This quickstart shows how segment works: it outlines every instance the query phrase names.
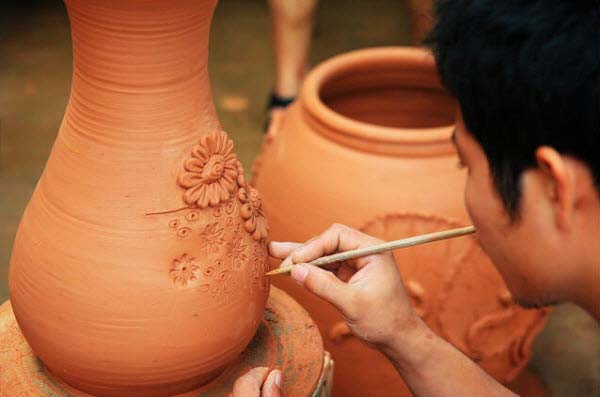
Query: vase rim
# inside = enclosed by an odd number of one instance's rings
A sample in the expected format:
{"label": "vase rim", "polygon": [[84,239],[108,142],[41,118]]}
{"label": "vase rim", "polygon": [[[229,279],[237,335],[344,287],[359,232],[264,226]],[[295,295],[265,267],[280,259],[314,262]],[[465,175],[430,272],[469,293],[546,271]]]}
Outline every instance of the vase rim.
{"label": "vase rim", "polygon": [[299,104],[312,122],[321,126],[316,130],[339,143],[365,151],[391,155],[406,155],[427,156],[453,154],[455,150],[451,140],[454,124],[431,127],[392,127],[374,124],[352,118],[337,112],[327,105],[321,97],[321,88],[328,82],[348,72],[370,69],[371,71],[381,69],[389,70],[397,66],[399,71],[417,71],[431,74],[433,84],[428,87],[423,84],[423,88],[444,90],[438,77],[433,56],[430,51],[422,48],[396,46],[398,47],[375,47],[357,50],[335,56],[325,61],[313,69],[306,78],[299,97]]}

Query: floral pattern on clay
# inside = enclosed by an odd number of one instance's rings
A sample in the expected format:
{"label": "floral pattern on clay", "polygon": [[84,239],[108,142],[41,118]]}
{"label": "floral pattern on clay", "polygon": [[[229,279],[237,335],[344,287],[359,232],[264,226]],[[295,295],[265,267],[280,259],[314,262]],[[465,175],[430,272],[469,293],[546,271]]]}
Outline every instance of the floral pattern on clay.
{"label": "floral pattern on clay", "polygon": [[238,175],[237,180],[239,188],[240,187],[246,187],[247,185],[247,183],[245,177],[245,172],[243,166],[239,160],[237,163]]}
{"label": "floral pattern on clay", "polygon": [[199,267],[194,264],[195,258],[190,256],[186,254],[184,254],[179,257],[173,260],[172,269],[170,270],[170,274],[173,278],[173,281],[182,285],[183,286],[187,286],[191,282],[197,280],[199,275],[200,271]]}
{"label": "floral pattern on clay", "polygon": [[224,244],[225,241],[224,236],[224,228],[218,223],[216,222],[211,224],[206,225],[203,230],[200,234],[202,238],[199,243],[199,247],[202,249],[205,249],[207,254],[219,252],[220,246]]}
{"label": "floral pattern on clay", "polygon": [[228,295],[232,289],[232,285],[234,282],[231,271],[223,268],[224,263],[220,260],[216,260],[212,266],[207,267],[204,271],[204,275],[208,278],[209,284],[208,288],[202,291],[210,292],[212,298],[221,301],[227,300]]}
{"label": "floral pattern on clay", "polygon": [[263,210],[260,196],[257,190],[248,185],[239,189],[238,194],[238,198],[241,204],[240,211],[240,215],[245,222],[244,226],[247,232],[251,234],[254,240],[259,241],[267,238],[268,226]]}
{"label": "floral pattern on clay", "polygon": [[233,150],[233,143],[224,131],[215,131],[215,132],[202,136],[200,142],[192,148],[191,157],[185,161],[184,166],[185,172],[179,177],[179,184],[186,189],[183,195],[183,201],[189,205],[196,205],[201,208],[205,208],[209,206],[215,206],[229,199],[234,193],[238,179],[239,170],[237,157]]}
{"label": "floral pattern on clay", "polygon": [[246,244],[244,244],[242,237],[236,233],[231,241],[227,245],[228,255],[231,260],[232,269],[239,269],[247,261],[248,257],[246,254]]}

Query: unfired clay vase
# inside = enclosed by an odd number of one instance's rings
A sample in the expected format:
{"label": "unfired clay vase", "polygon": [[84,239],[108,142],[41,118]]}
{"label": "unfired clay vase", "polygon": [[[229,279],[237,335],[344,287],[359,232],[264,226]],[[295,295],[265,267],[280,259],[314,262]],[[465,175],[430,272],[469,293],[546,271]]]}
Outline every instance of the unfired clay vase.
{"label": "unfired clay vase", "polygon": [[244,172],[227,134],[221,130],[212,101],[207,69],[209,27],[216,1],[196,0],[66,0],[71,25],[74,60],[72,88],[68,108],[45,169],[21,221],[11,258],[9,278],[11,302],[20,328],[35,353],[54,375],[76,388],[97,396],[166,396],[190,390],[214,378],[243,351],[259,325],[270,286],[263,275],[268,264],[265,241],[267,228],[258,194],[244,179]]}
{"label": "unfired clay vase", "polygon": [[[390,240],[467,225],[469,221],[463,205],[464,172],[457,168],[458,161],[450,139],[455,116],[455,103],[441,87],[431,55],[423,49],[397,48],[365,49],[336,57],[318,66],[306,79],[299,98],[273,126],[266,138],[262,153],[254,166],[255,182],[263,195],[263,207],[271,223],[270,239],[304,241],[336,222],[345,223],[386,240]],[[474,236],[461,238],[400,250],[395,255],[413,305],[429,326],[476,361],[499,381],[511,382],[529,360],[531,342],[543,325],[548,311],[526,310],[516,306],[497,271],[479,247]],[[289,278],[279,277],[273,282],[287,291],[306,307],[316,321],[336,362],[334,393],[344,396],[395,396],[408,393],[392,366],[380,355],[353,338],[335,309],[298,287]]]}

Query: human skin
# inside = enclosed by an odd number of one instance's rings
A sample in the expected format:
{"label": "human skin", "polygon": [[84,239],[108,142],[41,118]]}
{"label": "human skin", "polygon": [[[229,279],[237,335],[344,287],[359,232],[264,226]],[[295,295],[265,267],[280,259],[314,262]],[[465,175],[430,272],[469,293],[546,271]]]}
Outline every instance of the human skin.
{"label": "human skin", "polygon": [[[597,304],[600,293],[600,247],[597,243],[600,233],[600,199],[588,167],[577,159],[559,153],[551,147],[539,147],[534,154],[538,165],[523,172],[521,184],[521,199],[518,216],[510,217],[494,187],[487,159],[480,145],[466,129],[459,112],[454,139],[462,166],[467,168],[468,174],[465,190],[465,204],[475,227],[481,245],[494,262],[515,300],[523,306],[541,306],[563,301],[573,301],[600,321],[600,308]],[[291,273],[294,280],[338,308],[354,335],[378,349],[388,357],[416,396],[478,395],[495,396],[514,395],[490,377],[472,361],[432,332],[411,307],[393,256],[389,253],[373,255],[323,269],[303,264],[324,255],[371,245],[379,241],[344,225],[336,225],[303,244],[271,242],[270,255],[284,260],[282,265],[298,264]]]}
{"label": "human skin", "polygon": [[276,79],[274,92],[277,96],[285,98],[295,97],[300,89],[300,85],[308,69],[308,58],[314,21],[314,14],[317,4],[317,0],[269,0],[272,36],[276,61]]}
{"label": "human skin", "polygon": [[252,369],[236,380],[232,392],[228,397],[281,397],[281,392],[280,388],[282,379],[281,371],[277,370],[270,371],[269,368],[262,367],[258,367]]}

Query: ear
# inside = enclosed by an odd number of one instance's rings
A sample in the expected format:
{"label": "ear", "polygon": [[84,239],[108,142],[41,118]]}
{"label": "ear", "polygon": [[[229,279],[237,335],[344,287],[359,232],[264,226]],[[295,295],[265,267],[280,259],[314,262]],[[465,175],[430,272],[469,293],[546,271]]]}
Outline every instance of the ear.
{"label": "ear", "polygon": [[537,149],[535,154],[538,167],[548,182],[548,189],[547,193],[554,205],[555,213],[555,219],[559,227],[565,229],[569,227],[574,208],[575,198],[575,188],[573,179],[568,164],[560,153],[551,147],[546,146],[542,146]]}

